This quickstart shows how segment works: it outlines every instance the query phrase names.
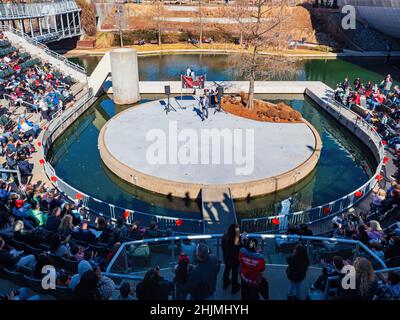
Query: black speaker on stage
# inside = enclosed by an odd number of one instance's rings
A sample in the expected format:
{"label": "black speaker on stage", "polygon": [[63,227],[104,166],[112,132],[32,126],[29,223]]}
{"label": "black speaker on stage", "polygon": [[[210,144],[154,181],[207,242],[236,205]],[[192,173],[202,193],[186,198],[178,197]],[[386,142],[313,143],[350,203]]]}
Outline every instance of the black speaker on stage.
{"label": "black speaker on stage", "polygon": [[221,96],[219,97],[223,96],[224,92],[224,88],[220,86],[218,86],[217,90],[218,96]]}
{"label": "black speaker on stage", "polygon": [[164,86],[164,90],[166,95],[170,95],[171,93],[170,87],[171,86],[168,85]]}

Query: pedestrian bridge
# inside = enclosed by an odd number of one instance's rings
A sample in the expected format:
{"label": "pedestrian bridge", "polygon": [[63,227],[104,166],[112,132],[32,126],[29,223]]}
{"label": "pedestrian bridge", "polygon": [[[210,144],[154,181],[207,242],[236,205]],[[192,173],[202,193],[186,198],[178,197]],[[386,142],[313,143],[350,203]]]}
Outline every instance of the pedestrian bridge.
{"label": "pedestrian bridge", "polygon": [[82,34],[80,16],[81,9],[74,0],[55,0],[51,1],[45,0],[39,2],[29,3],[0,3],[0,25],[12,27],[23,33],[28,34],[32,39],[42,43],[46,43],[53,42],[68,38],[80,36]]}

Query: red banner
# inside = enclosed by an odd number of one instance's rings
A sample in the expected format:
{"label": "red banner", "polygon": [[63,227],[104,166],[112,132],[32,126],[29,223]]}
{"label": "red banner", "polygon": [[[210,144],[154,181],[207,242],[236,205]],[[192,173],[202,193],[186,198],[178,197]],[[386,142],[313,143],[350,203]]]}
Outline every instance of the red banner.
{"label": "red banner", "polygon": [[182,88],[187,88],[200,89],[204,88],[205,81],[205,77],[203,76],[199,76],[194,79],[192,77],[184,76],[182,74]]}

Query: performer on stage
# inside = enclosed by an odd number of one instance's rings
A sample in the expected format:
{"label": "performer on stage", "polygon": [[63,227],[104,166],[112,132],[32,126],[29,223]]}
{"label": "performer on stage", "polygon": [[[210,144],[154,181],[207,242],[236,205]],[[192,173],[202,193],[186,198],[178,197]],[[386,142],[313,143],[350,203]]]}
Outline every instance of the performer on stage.
{"label": "performer on stage", "polygon": [[191,77],[191,75],[192,71],[190,67],[187,67],[186,74],[187,77]]}
{"label": "performer on stage", "polygon": [[204,94],[200,96],[200,104],[202,115],[202,120],[203,122],[205,118],[208,118],[208,114],[209,96],[208,97],[207,92],[204,93]]}
{"label": "performer on stage", "polygon": [[211,89],[210,94],[210,108],[215,108],[216,106],[217,101],[216,98],[217,100],[216,93],[214,92],[215,91]]}
{"label": "performer on stage", "polygon": [[218,87],[220,86],[217,86],[216,89],[217,106],[217,109],[216,109],[218,112],[221,111],[221,103],[222,95],[218,93]]}

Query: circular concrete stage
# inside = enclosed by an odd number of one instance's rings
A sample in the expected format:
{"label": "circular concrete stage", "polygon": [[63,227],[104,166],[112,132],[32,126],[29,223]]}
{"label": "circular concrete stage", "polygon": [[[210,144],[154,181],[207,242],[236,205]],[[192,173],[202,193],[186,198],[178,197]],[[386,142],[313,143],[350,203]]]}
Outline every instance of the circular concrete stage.
{"label": "circular concrete stage", "polygon": [[197,198],[203,186],[230,189],[233,198],[246,198],[271,193],[291,186],[307,176],[317,165],[322,145],[321,140],[316,130],[308,123],[273,123],[256,121],[209,109],[209,118],[202,121],[199,113],[197,101],[190,97],[182,101],[170,100],[176,111],[172,110],[167,114],[164,110],[165,100],[152,101],[128,109],[116,115],[103,126],[99,136],[99,148],[101,157],[106,166],[118,176],[132,184],[153,192],[179,197]]}

